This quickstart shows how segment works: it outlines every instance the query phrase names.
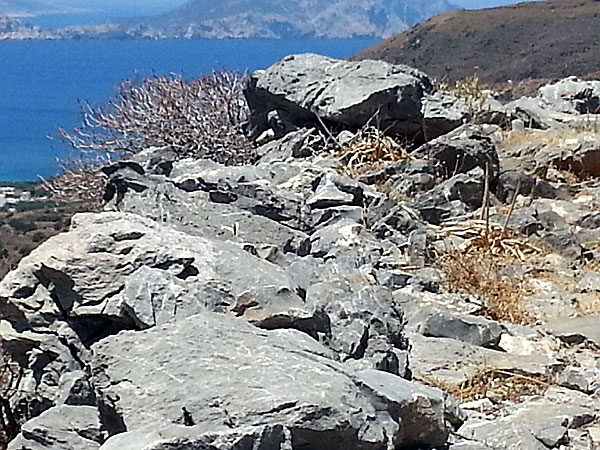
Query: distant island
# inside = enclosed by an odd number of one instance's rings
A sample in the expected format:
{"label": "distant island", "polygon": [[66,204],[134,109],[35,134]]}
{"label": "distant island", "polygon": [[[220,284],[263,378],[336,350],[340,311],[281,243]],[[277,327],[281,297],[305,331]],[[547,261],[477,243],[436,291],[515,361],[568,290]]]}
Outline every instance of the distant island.
{"label": "distant island", "polygon": [[36,40],[102,38],[147,38],[152,39],[185,38],[281,38],[307,37],[328,38],[373,37],[387,38],[437,14],[459,8],[446,0],[403,0],[392,2],[384,0],[359,0],[352,2],[341,0],[288,1],[278,0],[238,0],[233,6],[231,1],[212,2],[208,4],[201,0],[191,0],[184,5],[166,13],[143,19],[130,19],[96,25],[74,26],[59,28],[44,28],[30,24],[27,20],[13,16],[0,17],[0,40]]}

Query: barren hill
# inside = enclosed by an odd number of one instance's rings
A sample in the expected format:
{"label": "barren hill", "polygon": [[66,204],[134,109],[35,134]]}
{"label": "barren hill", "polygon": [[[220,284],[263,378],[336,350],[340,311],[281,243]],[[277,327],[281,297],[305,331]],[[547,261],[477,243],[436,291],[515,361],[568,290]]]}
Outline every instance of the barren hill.
{"label": "barren hill", "polygon": [[484,81],[490,83],[503,83],[509,80],[520,80],[557,78],[573,75],[583,76],[600,71],[600,0],[550,0],[475,11],[460,10],[441,14],[356,55],[352,59],[377,59],[414,66],[440,79],[457,80],[476,74]]}
{"label": "barren hill", "polygon": [[402,0],[393,2],[382,0],[368,0],[338,1],[324,0],[296,0],[292,1],[274,0],[248,0],[213,2],[202,0],[190,0],[184,5],[169,12],[146,21],[149,27],[164,29],[167,36],[206,37],[260,37],[275,38],[305,36],[336,38],[356,36],[373,36],[388,37],[436,14],[457,8],[446,0]]}

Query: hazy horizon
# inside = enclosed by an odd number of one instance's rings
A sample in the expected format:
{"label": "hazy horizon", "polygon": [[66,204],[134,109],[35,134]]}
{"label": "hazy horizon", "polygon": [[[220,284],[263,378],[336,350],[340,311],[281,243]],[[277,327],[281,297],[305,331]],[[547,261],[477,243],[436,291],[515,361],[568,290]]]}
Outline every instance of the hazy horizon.
{"label": "hazy horizon", "polygon": [[[145,16],[159,14],[176,8],[187,2],[187,0],[128,0],[124,1],[120,0],[46,0],[36,2],[36,4],[45,5],[72,11],[61,14],[52,14],[52,16],[57,16],[62,15],[69,16],[96,17],[103,20],[107,20],[128,17]],[[448,0],[459,8],[474,9],[485,8],[536,0]]]}

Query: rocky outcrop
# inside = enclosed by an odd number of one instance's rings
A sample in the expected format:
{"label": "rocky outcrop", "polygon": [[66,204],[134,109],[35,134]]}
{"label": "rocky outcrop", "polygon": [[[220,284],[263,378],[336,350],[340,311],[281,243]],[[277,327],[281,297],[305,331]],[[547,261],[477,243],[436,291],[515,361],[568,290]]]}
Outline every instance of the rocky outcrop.
{"label": "rocky outcrop", "polygon": [[[251,130],[257,138],[269,129],[274,129],[276,138],[278,129],[289,130],[295,128],[319,125],[318,119],[334,126],[356,130],[371,122],[391,132],[423,140],[425,136],[431,138],[449,131],[461,125],[467,114],[466,106],[456,97],[436,95],[432,80],[425,74],[410,67],[370,61],[354,62],[341,61],[313,54],[289,56],[266,70],[254,73],[245,94],[252,113],[250,120]],[[273,121],[276,116],[284,125],[274,126]]]}
{"label": "rocky outcrop", "polygon": [[[450,131],[395,156],[394,160],[349,171],[353,147],[368,151],[362,128],[368,114],[381,100],[397,106],[388,117],[423,117],[423,102],[434,93],[426,76],[410,69],[372,63],[364,66],[374,81],[352,91],[347,88],[357,82],[354,65],[304,54],[255,75],[247,97],[268,136],[258,150],[256,163],[232,167],[206,160],[180,159],[173,150],[151,148],[103,168],[108,177],[105,211],[74,216],[70,230],[52,238],[30,254],[0,284],[0,349],[12,374],[2,412],[25,424],[9,449],[275,449],[386,449],[399,448],[501,449],[510,448],[591,450],[596,447],[600,410],[600,363],[597,315],[600,186],[593,174],[582,182],[557,181],[558,163],[550,151],[528,154],[509,150],[498,125],[453,123]],[[319,69],[331,75],[329,91],[318,86]],[[274,81],[277,74],[286,73],[286,83]],[[329,129],[312,120],[316,113]],[[533,163],[547,170],[525,170]]]}

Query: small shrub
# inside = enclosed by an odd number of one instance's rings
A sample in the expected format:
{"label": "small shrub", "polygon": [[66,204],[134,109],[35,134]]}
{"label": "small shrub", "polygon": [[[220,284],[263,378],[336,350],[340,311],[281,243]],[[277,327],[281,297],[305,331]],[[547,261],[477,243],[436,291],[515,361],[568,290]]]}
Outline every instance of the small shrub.
{"label": "small shrub", "polygon": [[469,112],[469,118],[471,121],[475,121],[489,112],[489,107],[485,106],[489,95],[483,88],[478,77],[474,76],[456,82],[453,88],[451,88],[457,98],[462,99],[467,105]]}
{"label": "small shrub", "polygon": [[40,232],[37,232],[33,234],[32,238],[32,242],[37,243],[39,243],[45,240],[46,237],[44,233]]}
{"label": "small shrub", "polygon": [[29,232],[37,229],[35,222],[28,220],[15,218],[11,218],[7,223],[14,229],[21,232]]}

